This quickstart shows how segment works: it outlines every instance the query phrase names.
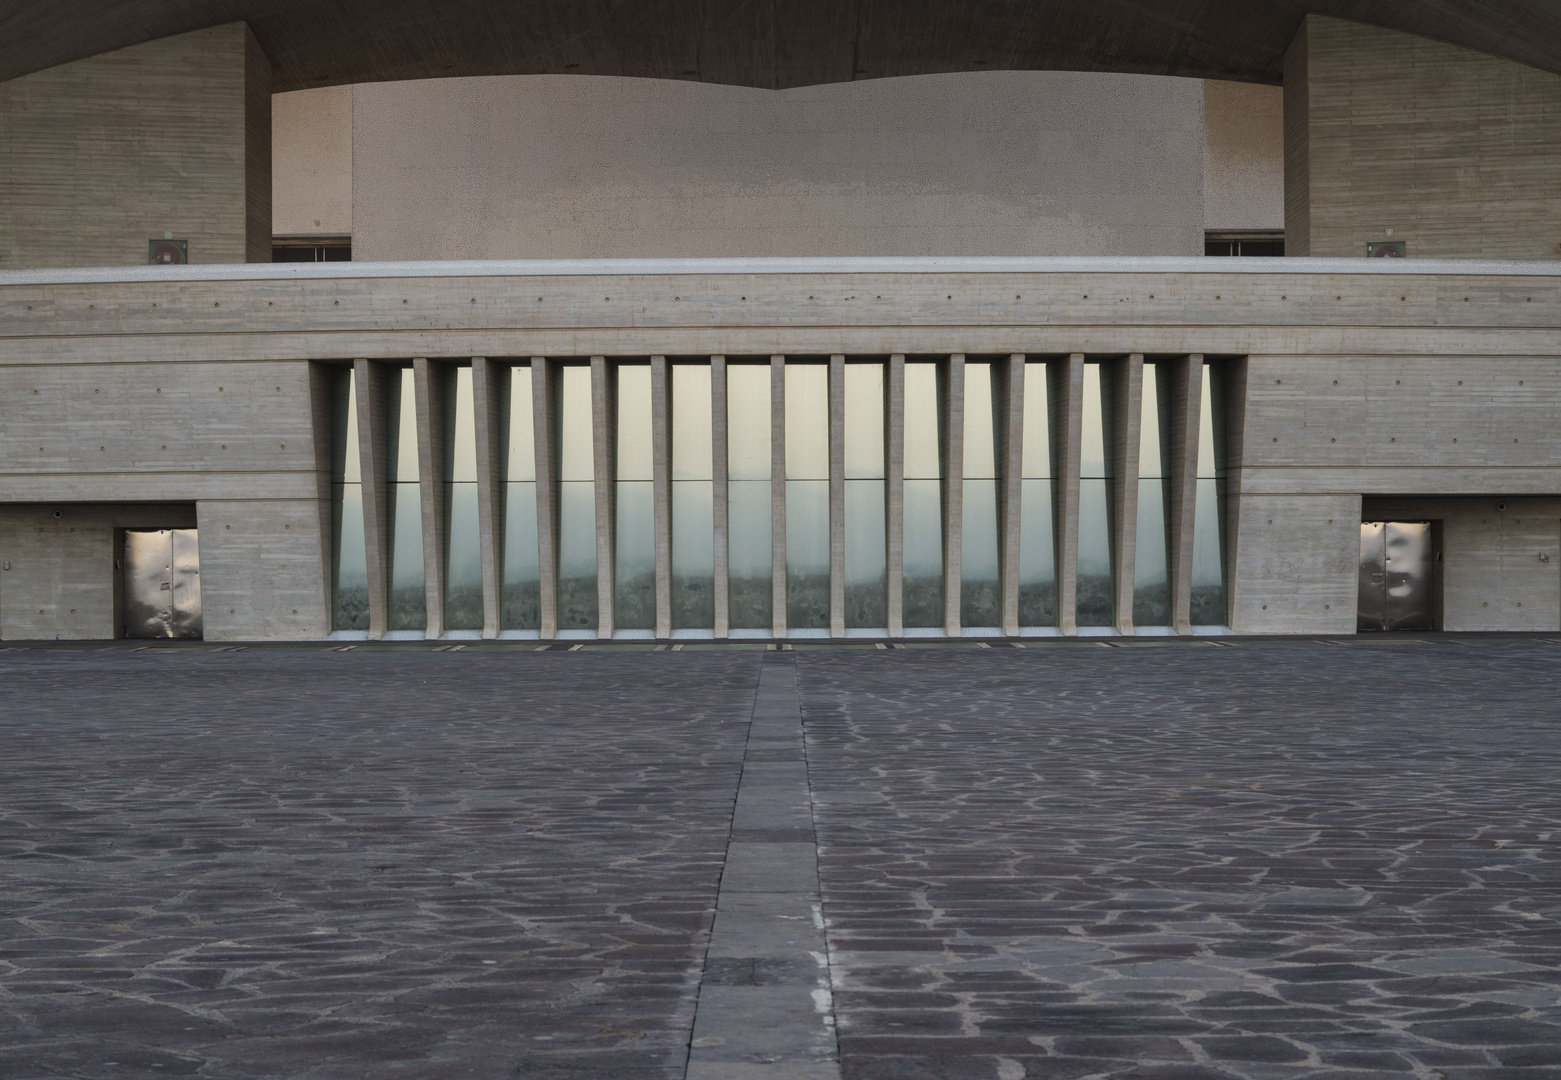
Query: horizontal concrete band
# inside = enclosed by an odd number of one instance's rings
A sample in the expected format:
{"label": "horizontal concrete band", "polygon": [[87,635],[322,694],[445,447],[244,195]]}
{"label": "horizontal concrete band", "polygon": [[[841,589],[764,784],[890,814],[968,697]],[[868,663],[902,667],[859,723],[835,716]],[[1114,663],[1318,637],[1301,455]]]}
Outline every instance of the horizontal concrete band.
{"label": "horizontal concrete band", "polygon": [[0,285],[273,280],[344,280],[374,278],[409,278],[855,274],[1141,274],[1145,273],[1267,275],[1271,274],[1427,276],[1468,275],[1561,276],[1561,260],[1389,259],[1160,256],[938,257],[788,257],[624,259],[445,260],[383,262],[251,264],[53,268],[0,271]]}

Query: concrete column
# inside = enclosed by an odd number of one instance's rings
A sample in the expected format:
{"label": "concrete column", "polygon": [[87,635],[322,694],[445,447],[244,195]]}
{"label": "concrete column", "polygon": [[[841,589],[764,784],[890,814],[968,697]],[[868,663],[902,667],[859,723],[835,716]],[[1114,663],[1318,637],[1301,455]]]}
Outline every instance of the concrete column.
{"label": "concrete column", "polygon": [[718,640],[729,636],[730,603],[729,594],[729,541],[727,372],[725,355],[711,356],[713,483],[712,499],[713,535],[713,598],[714,606],[713,633]]}
{"label": "concrete column", "polygon": [[555,638],[558,630],[558,587],[559,501],[557,417],[556,366],[543,357],[531,357],[532,374],[534,450],[535,461],[539,571],[539,636],[544,640]]}
{"label": "concrete column", "polygon": [[388,627],[390,568],[386,439],[391,419],[388,415],[388,395],[390,380],[400,373],[360,358],[354,363],[359,439],[359,445],[370,618],[369,639],[382,639]]}
{"label": "concrete column", "polygon": [[1168,563],[1172,624],[1178,634],[1191,634],[1190,604],[1196,492],[1198,425],[1200,416],[1203,356],[1195,353],[1162,366],[1168,373],[1170,413],[1169,460],[1164,463],[1167,491]]}
{"label": "concrete column", "polygon": [[655,634],[660,639],[670,638],[672,629],[671,601],[671,392],[667,362],[665,356],[652,356],[650,360],[651,374],[651,414],[653,449],[653,520],[655,571]]}
{"label": "concrete column", "polygon": [[1005,636],[1019,636],[1018,619],[1024,422],[1025,354],[1011,354],[1008,359],[1004,373],[1001,421],[998,432],[998,475],[999,559],[1001,606],[1001,625]]}
{"label": "concrete column", "polygon": [[[333,573],[333,529],[335,513],[332,468],[335,386],[344,369],[333,365],[310,361],[308,366],[317,503],[318,555],[322,588],[320,599],[322,605],[324,633],[329,633],[333,623],[333,599],[335,584]],[[122,627],[122,617],[116,617],[113,626]],[[349,453],[357,448],[346,448]]]}
{"label": "concrete column", "polygon": [[[1235,629],[1238,593],[1242,585],[1237,573],[1240,535],[1239,527],[1242,495],[1246,405],[1249,362],[1247,358],[1223,360],[1225,421],[1224,441],[1225,487],[1225,539],[1226,625]],[[1218,441],[1221,434],[1217,429],[1215,434]]]}
{"label": "concrete column", "polygon": [[903,354],[890,355],[885,381],[885,439],[886,559],[887,629],[891,637],[903,637],[904,494],[905,358]]}
{"label": "concrete column", "polygon": [[837,638],[845,637],[845,598],[844,441],[844,355],[831,355],[828,372],[829,486],[830,586],[830,635]]}
{"label": "concrete column", "polygon": [[1113,363],[1112,394],[1112,444],[1107,450],[1111,457],[1109,520],[1113,583],[1113,604],[1115,628],[1119,634],[1132,635],[1133,586],[1135,570],[1139,457],[1143,376],[1143,354],[1132,354]]}
{"label": "concrete column", "polygon": [[590,358],[592,399],[593,447],[593,466],[598,594],[598,638],[610,638],[614,632],[615,570],[615,401],[613,372],[609,369],[604,356],[597,355]]}
{"label": "concrete column", "polygon": [[961,592],[964,410],[964,354],[952,354],[946,362],[943,371],[943,393],[941,397],[943,456],[943,531],[945,606],[945,633],[952,638],[961,634]]}
{"label": "concrete column", "polygon": [[1052,425],[1056,449],[1054,457],[1054,548],[1056,560],[1057,624],[1062,634],[1074,637],[1077,633],[1076,610],[1079,506],[1082,427],[1083,354],[1072,354],[1063,362],[1048,365],[1051,383]]}
{"label": "concrete column", "polygon": [[427,617],[425,637],[433,640],[442,636],[443,630],[446,561],[445,548],[446,529],[444,448],[445,436],[444,406],[447,393],[446,372],[440,364],[431,366],[427,358],[415,358],[413,362],[417,434],[419,454],[419,484]]}
{"label": "concrete column", "polygon": [[785,357],[774,354],[771,358],[772,458],[772,633],[776,638],[784,637],[787,630],[787,592],[785,416]]}
{"label": "concrete column", "polygon": [[484,621],[482,636],[486,639],[496,638],[501,628],[501,595],[503,575],[503,525],[505,520],[506,476],[508,436],[508,405],[510,394],[510,372],[508,367],[494,363],[483,357],[472,357],[472,375],[477,473],[478,518],[482,576]]}

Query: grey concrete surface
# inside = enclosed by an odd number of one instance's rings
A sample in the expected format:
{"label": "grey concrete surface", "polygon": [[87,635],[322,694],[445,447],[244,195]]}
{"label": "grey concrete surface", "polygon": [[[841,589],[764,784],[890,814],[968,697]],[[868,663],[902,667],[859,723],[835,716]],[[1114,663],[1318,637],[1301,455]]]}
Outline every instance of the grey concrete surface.
{"label": "grey concrete surface", "polygon": [[[791,650],[536,646],[178,647],[139,650],[42,644],[0,654],[0,1073],[9,1079],[178,1075],[230,1078],[496,1077],[798,1079],[1021,1080],[1030,1077],[1184,1080],[1556,1080],[1561,1039],[1561,866],[1554,698],[1558,638],[1388,635],[1361,638],[1002,645],[879,650],[869,642]],[[813,1007],[822,938],[836,1036],[820,1056],[821,1012]],[[806,916],[816,889],[823,929]]]}

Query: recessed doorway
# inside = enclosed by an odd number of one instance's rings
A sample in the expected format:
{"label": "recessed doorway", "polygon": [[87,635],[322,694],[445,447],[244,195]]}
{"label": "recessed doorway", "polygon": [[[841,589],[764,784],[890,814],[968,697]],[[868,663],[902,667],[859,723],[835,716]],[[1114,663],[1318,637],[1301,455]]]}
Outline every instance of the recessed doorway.
{"label": "recessed doorway", "polygon": [[123,633],[126,638],[167,638],[198,639],[203,636],[198,529],[125,529],[123,543],[123,584],[124,610]]}

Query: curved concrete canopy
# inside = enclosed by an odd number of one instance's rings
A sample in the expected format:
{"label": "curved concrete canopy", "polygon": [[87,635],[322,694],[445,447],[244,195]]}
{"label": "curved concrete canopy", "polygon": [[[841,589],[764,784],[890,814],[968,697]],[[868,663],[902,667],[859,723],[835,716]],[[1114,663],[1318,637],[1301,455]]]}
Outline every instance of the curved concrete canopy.
{"label": "curved concrete canopy", "polygon": [[1312,12],[1419,34],[1561,73],[1561,4],[1554,0],[727,0],[6,0],[0,0],[0,81],[148,40],[241,20],[249,24],[274,66],[275,91],[358,82],[480,75],[562,73],[671,78],[777,89],[858,79],[973,70],[1098,70],[1280,83],[1282,55],[1306,13]]}

